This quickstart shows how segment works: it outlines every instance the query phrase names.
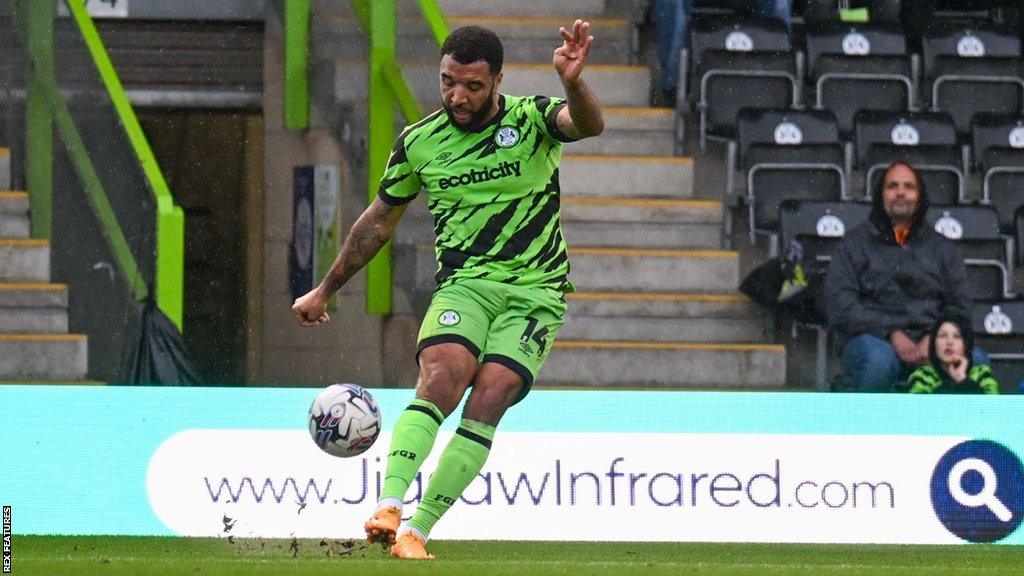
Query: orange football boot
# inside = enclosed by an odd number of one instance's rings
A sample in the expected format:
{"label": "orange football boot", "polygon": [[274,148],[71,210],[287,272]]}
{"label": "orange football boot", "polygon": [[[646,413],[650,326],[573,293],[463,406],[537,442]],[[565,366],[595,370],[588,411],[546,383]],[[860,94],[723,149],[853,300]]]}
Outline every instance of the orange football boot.
{"label": "orange football boot", "polygon": [[436,558],[433,555],[427,552],[425,548],[426,542],[413,532],[409,531],[401,535],[394,544],[391,549],[391,556],[396,558],[418,560],[432,560]]}
{"label": "orange football boot", "polygon": [[401,521],[401,511],[398,507],[392,506],[386,506],[377,510],[364,524],[368,545],[379,543],[386,547],[393,545],[396,539],[396,534]]}

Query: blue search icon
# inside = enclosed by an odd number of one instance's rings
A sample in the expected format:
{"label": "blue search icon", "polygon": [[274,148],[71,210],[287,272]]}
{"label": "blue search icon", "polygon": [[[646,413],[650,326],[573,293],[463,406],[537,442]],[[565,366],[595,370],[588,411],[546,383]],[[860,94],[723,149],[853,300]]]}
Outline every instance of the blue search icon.
{"label": "blue search icon", "polygon": [[948,530],[960,538],[972,542],[993,542],[1003,539],[1017,529],[1024,518],[1024,467],[1015,453],[997,442],[986,440],[971,440],[956,445],[941,457],[933,473],[931,483],[931,500],[937,517]]}

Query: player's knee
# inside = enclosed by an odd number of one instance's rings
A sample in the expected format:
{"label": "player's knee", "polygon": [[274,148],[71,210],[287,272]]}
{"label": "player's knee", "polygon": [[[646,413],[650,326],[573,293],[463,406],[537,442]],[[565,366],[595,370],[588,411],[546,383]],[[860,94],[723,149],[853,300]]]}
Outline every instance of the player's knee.
{"label": "player's knee", "polygon": [[417,385],[417,397],[431,402],[437,406],[446,416],[450,414],[460,402],[473,376],[472,367],[446,357],[442,354],[423,354],[420,358],[420,373]]}
{"label": "player's knee", "polygon": [[514,381],[507,381],[483,383],[476,382],[463,414],[464,418],[496,426],[508,408],[516,402],[522,392],[523,384],[519,379]]}

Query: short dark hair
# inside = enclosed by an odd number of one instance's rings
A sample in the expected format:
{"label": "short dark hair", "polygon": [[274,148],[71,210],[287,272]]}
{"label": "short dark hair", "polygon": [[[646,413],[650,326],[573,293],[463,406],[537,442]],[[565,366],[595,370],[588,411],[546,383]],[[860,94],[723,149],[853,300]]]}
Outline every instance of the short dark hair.
{"label": "short dark hair", "polygon": [[941,326],[947,322],[952,324],[958,328],[964,344],[964,355],[968,365],[968,372],[973,366],[973,354],[975,337],[971,321],[955,310],[945,310],[929,329],[928,334],[930,338],[929,345],[929,360],[934,367],[941,369],[942,365],[938,357],[936,341]]}
{"label": "short dark hair", "polygon": [[487,62],[491,75],[496,75],[501,71],[503,63],[503,46],[497,35],[491,30],[478,26],[464,26],[453,31],[447,38],[442,46],[441,51],[442,56],[448,55],[461,64],[470,64],[482,60]]}

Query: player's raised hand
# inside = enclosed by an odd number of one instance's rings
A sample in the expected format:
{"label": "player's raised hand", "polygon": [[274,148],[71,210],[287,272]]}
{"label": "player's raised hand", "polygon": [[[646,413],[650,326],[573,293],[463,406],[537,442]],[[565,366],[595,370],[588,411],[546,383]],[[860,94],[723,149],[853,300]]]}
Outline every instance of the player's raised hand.
{"label": "player's raised hand", "polygon": [[553,65],[564,83],[573,82],[579,77],[583,69],[592,43],[595,39],[589,35],[590,23],[578,19],[574,22],[571,33],[561,26],[559,30],[560,34],[563,39],[563,45],[555,50],[553,56]]}
{"label": "player's raised hand", "polygon": [[300,325],[309,327],[330,322],[330,317],[326,311],[327,301],[321,295],[318,289],[314,288],[313,290],[295,300],[291,309]]}

